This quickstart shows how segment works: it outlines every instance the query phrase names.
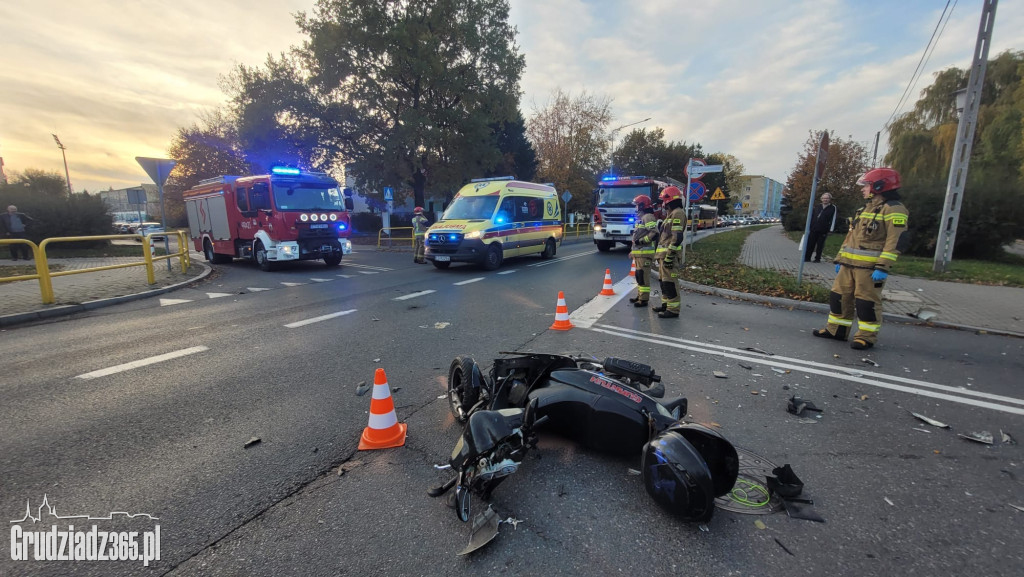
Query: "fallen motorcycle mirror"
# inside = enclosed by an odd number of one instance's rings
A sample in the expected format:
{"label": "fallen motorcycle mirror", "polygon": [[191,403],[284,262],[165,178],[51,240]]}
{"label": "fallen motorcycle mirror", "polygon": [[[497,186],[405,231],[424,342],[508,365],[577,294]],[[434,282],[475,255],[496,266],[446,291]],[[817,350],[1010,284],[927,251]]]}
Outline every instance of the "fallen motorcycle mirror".
{"label": "fallen motorcycle mirror", "polygon": [[[685,397],[661,403],[665,389],[654,369],[646,364],[610,357],[599,363],[595,359],[554,354],[503,352],[485,372],[470,356],[457,356],[450,365],[447,396],[452,415],[465,426],[448,463],[456,476],[427,493],[436,498],[456,487],[451,500],[459,519],[465,522],[471,518],[473,496],[487,502],[496,486],[518,469],[528,451],[536,447],[535,431],[540,428],[559,434],[596,450],[621,455],[641,455],[641,474],[647,492],[661,507],[685,521],[707,522],[714,513],[714,498],[730,492],[738,477],[739,460],[734,446],[719,433],[701,425],[682,422],[688,410]],[[470,544],[464,554],[483,546],[495,536],[497,528],[485,514],[476,518]]]}

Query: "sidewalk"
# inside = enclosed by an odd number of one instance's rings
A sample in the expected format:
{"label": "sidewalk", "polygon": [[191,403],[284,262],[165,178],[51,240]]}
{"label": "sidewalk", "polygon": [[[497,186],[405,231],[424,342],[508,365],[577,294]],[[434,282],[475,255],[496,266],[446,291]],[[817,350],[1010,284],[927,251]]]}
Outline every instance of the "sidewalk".
{"label": "sidewalk", "polygon": [[[38,280],[17,281],[0,283],[0,328],[35,320],[66,315],[132,300],[159,295],[204,278],[211,272],[211,268],[201,261],[201,255],[193,253],[190,270],[183,274],[177,259],[171,259],[171,271],[167,270],[166,260],[154,263],[155,285],[148,285],[145,266],[139,266],[76,274],[52,278],[53,290],[55,300],[54,304],[43,304]],[[91,268],[143,261],[141,257],[49,259],[49,265],[63,265],[63,271]],[[6,258],[0,258],[0,265],[22,264],[13,262]]]}
{"label": "sidewalk", "polygon": [[[885,319],[907,322],[919,322],[923,320],[936,324],[1024,337],[1024,289],[937,281],[891,275],[886,282],[886,287],[883,291],[883,307]],[[796,276],[802,259],[797,243],[786,237],[781,226],[777,225],[753,233],[748,237],[741,254],[741,263],[754,268],[784,271]],[[802,281],[818,283],[830,288],[836,273],[830,255],[820,263],[804,263]],[[815,305],[827,313],[827,305]]]}

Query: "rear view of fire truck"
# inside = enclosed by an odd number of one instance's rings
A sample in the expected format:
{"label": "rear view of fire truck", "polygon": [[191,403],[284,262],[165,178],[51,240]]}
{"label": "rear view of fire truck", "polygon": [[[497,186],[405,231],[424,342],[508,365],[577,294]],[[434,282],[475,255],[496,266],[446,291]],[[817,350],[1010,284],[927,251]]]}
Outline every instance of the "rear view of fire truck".
{"label": "rear view of fire truck", "polygon": [[184,194],[190,232],[196,250],[203,253],[208,261],[216,264],[230,262],[235,258],[252,259],[265,271],[272,270],[277,263],[302,260],[322,260],[329,266],[339,265],[343,255],[351,253],[351,243],[348,238],[351,232],[350,212],[353,205],[349,190],[343,191],[335,180],[326,174],[306,172],[291,168],[275,168],[267,175],[243,177],[223,176],[204,180]]}

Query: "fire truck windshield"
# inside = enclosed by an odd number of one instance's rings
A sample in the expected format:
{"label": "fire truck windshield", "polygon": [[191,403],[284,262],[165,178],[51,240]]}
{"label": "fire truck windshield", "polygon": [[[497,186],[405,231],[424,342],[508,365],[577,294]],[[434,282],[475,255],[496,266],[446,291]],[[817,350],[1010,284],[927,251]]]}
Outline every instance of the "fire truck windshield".
{"label": "fire truck windshield", "polygon": [[483,220],[490,219],[493,214],[498,201],[498,195],[490,196],[477,196],[475,197],[459,196],[454,199],[452,203],[443,214],[441,220]]}
{"label": "fire truck windshield", "polygon": [[600,188],[597,202],[599,206],[609,206],[613,205],[626,206],[631,205],[634,198],[639,195],[649,195],[651,191],[651,187],[647,185],[645,186],[632,186],[622,187]]}
{"label": "fire truck windshield", "polygon": [[332,187],[325,183],[310,182],[306,183],[296,182],[274,182],[274,201],[278,210],[293,210],[297,211],[310,210],[344,211],[345,207],[344,200],[341,189],[337,187]]}

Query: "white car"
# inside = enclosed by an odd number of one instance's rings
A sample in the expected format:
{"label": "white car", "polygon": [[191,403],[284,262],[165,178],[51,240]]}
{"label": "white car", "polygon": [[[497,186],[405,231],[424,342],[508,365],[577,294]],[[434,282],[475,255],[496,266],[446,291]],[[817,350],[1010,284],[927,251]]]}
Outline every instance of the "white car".
{"label": "white car", "polygon": [[165,237],[165,230],[160,223],[152,222],[144,222],[135,230],[135,234],[146,236],[149,235],[151,240],[163,240]]}

